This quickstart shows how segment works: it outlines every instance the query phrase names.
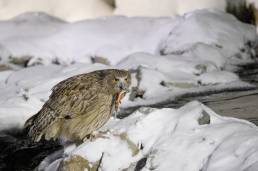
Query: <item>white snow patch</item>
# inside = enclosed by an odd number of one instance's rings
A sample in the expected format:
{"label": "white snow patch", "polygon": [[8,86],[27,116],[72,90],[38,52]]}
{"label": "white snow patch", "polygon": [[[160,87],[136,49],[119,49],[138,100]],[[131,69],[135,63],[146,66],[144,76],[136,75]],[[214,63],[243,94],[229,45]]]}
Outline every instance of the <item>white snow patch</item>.
{"label": "white snow patch", "polygon": [[224,71],[215,71],[207,73],[201,75],[201,76],[198,77],[200,82],[205,85],[207,84],[211,84],[226,83],[233,82],[239,80],[239,77],[235,74],[230,72]]}

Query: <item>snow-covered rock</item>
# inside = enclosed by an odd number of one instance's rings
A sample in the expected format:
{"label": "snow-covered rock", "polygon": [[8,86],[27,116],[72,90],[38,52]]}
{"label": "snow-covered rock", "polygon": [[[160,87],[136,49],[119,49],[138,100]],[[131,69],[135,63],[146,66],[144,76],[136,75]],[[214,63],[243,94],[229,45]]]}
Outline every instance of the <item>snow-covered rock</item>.
{"label": "snow-covered rock", "polygon": [[[152,109],[147,113],[142,110],[137,111],[123,120],[111,119],[101,131],[110,130],[105,134],[106,138],[99,138],[91,142],[86,142],[69,152],[65,158],[49,164],[48,169],[56,167],[61,160],[69,161],[74,156],[82,156],[92,167],[99,162],[101,170],[110,171],[116,171],[130,168],[133,170],[137,161],[144,157],[148,158],[143,170],[152,170],[167,171],[165,170],[183,171],[196,171],[205,170],[209,171],[228,170],[235,170],[240,171],[249,170],[255,171],[258,161],[258,128],[254,125],[245,121],[232,118],[221,117],[205,106],[197,102],[192,102],[179,109]],[[199,122],[206,116],[205,122]]]}
{"label": "snow-covered rock", "polygon": [[242,58],[246,59],[246,51],[245,47],[248,41],[255,42],[256,38],[256,34],[254,26],[249,25],[239,22],[237,19],[230,15],[225,15],[218,11],[214,11],[210,13],[207,13],[203,10],[190,13],[184,15],[181,22],[170,32],[170,35],[164,44],[163,54],[182,54],[188,51],[196,50],[194,49],[199,48],[198,43],[201,43],[212,46],[211,47],[220,49],[220,51],[225,58]]}

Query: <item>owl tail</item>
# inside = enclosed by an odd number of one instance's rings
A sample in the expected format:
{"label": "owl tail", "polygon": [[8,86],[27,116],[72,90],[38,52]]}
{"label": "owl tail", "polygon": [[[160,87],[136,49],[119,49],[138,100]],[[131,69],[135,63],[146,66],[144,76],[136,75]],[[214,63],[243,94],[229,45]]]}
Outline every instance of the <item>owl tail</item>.
{"label": "owl tail", "polygon": [[25,131],[28,131],[32,125],[38,113],[32,116],[25,122],[24,127],[23,127]]}
{"label": "owl tail", "polygon": [[56,137],[57,132],[58,134],[58,130],[56,127],[55,132],[49,130],[49,132],[47,128],[51,127],[55,122],[56,118],[51,109],[47,107],[44,107],[36,114],[27,120],[24,126],[24,127],[27,131],[29,137],[35,142],[36,142],[40,141],[43,135],[45,135],[45,139],[48,140],[54,137]]}
{"label": "owl tail", "polygon": [[38,113],[32,116],[25,122],[24,127],[24,132],[26,132],[27,136],[29,136],[32,140],[32,141],[36,142],[40,141],[42,135],[40,136],[36,136],[35,131],[36,130],[35,127],[35,123],[37,118],[39,114]]}

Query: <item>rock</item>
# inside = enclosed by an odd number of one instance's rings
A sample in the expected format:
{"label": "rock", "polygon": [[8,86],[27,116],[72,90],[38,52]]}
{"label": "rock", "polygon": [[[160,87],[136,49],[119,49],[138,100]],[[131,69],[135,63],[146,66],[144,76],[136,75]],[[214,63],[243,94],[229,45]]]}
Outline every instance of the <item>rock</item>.
{"label": "rock", "polygon": [[98,56],[94,56],[96,57],[91,57],[92,64],[93,63],[98,63],[106,65],[110,65],[110,61],[106,58]]}
{"label": "rock", "polygon": [[60,164],[60,165],[58,169],[60,171],[84,171],[86,168],[88,171],[92,171],[88,161],[82,157],[78,155],[74,155],[75,156],[71,156],[69,159],[63,160]]}
{"label": "rock", "polygon": [[126,133],[123,133],[118,136],[123,140],[127,142],[129,148],[132,152],[132,156],[134,156],[138,154],[140,150],[139,149],[136,145],[136,144],[133,143],[128,137]]}
{"label": "rock", "polygon": [[197,87],[199,86],[192,83],[182,82],[168,82],[162,81],[160,84],[165,87],[175,87],[187,89],[190,88]]}
{"label": "rock", "polygon": [[202,115],[199,119],[198,117],[198,124],[201,125],[210,124],[210,118],[209,114],[205,111],[202,111]]}
{"label": "rock", "polygon": [[138,171],[142,170],[142,168],[146,165],[147,159],[147,157],[143,157],[145,158],[140,159],[137,163],[134,171]]}
{"label": "rock", "polygon": [[132,101],[134,101],[135,98],[143,98],[143,96],[145,92],[145,91],[140,89],[136,87],[132,87],[129,99]]}
{"label": "rock", "polygon": [[26,67],[28,63],[32,57],[28,56],[25,56],[21,57],[10,57],[9,59],[10,61],[9,62],[13,64],[18,65],[25,67]]}
{"label": "rock", "polygon": [[4,64],[0,64],[0,71],[3,71],[10,70],[12,69],[8,66]]}
{"label": "rock", "polygon": [[155,108],[147,107],[142,107],[138,109],[138,111],[144,114],[148,114],[156,110]]}

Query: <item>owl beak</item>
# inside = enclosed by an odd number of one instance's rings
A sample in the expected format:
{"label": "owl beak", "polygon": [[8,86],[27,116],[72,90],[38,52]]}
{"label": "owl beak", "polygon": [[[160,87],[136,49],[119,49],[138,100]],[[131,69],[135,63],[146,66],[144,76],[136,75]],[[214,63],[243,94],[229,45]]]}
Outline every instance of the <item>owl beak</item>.
{"label": "owl beak", "polygon": [[119,86],[120,90],[124,90],[124,91],[128,92],[128,89],[124,82],[121,81],[119,84]]}

